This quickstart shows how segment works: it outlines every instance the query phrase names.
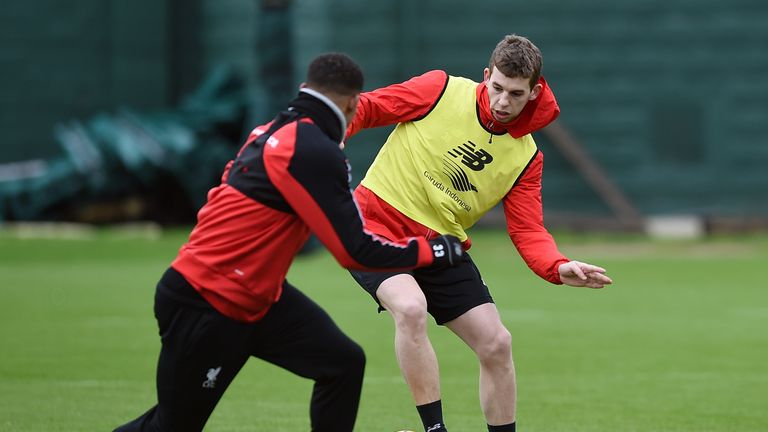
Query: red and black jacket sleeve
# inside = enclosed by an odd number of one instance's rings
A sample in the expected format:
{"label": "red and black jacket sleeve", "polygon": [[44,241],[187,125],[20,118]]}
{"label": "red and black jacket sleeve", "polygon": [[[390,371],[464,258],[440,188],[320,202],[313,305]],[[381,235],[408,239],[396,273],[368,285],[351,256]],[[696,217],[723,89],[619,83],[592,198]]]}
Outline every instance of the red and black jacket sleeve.
{"label": "red and black jacket sleeve", "polygon": [[243,148],[229,177],[228,182],[242,192],[265,205],[280,211],[293,214],[304,222],[344,268],[365,270],[410,268],[430,265],[433,259],[429,243],[422,237],[416,237],[399,242],[392,242],[375,236],[365,231],[358,207],[353,198],[349,182],[349,168],[346,157],[336,141],[331,140],[309,117],[300,117],[282,125],[276,124],[252,143]]}

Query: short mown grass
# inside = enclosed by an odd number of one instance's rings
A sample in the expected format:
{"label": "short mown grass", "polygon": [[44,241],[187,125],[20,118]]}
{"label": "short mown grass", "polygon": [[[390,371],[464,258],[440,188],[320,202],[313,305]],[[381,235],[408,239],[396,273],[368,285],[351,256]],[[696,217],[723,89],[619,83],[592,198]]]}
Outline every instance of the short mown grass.
{"label": "short mown grass", "polygon": [[[698,241],[652,241],[634,236],[590,236],[562,233],[557,236],[564,254],[606,267],[616,283],[602,291],[551,285],[539,279],[527,269],[502,231],[476,231],[471,252],[494,296],[503,320],[512,333],[518,380],[518,420],[521,430],[533,432],[580,431],[768,431],[768,237],[721,238]],[[20,239],[10,234],[0,234],[0,431],[106,431],[137,416],[155,403],[154,378],[159,342],[152,310],[154,284],[186,238],[186,230],[167,231],[158,237],[118,235],[106,229],[80,239]],[[328,310],[343,330],[364,347],[368,360],[365,385],[356,430],[364,431],[420,430],[418,417],[394,359],[392,322],[387,314],[377,314],[374,303],[325,251],[297,258],[288,279]],[[311,383],[254,358],[243,370],[210,418],[207,431],[307,431]],[[440,362],[446,422],[452,432],[481,431],[485,428],[477,396],[477,363],[472,353],[449,330],[432,325],[430,331]]]}

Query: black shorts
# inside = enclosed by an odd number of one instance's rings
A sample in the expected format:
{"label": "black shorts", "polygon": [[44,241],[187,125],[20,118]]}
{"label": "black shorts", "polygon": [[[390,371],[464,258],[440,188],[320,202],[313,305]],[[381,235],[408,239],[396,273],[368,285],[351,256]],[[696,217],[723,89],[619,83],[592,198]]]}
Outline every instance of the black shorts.
{"label": "black shorts", "polygon": [[376,296],[376,292],[383,281],[399,274],[408,274],[414,277],[426,297],[428,311],[434,318],[437,324],[441,325],[458,317],[476,306],[487,303],[494,303],[491,295],[471,257],[465,252],[462,257],[462,261],[457,267],[434,269],[428,267],[409,271],[389,272],[367,272],[349,271],[353,277],[376,301],[379,305],[379,312],[385,310]]}

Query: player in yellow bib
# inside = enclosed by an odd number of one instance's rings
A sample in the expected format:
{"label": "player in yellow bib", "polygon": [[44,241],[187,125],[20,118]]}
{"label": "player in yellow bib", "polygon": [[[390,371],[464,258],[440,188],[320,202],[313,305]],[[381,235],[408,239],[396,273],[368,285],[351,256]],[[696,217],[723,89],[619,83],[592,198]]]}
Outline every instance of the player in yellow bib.
{"label": "player in yellow bib", "polygon": [[[472,245],[465,231],[496,204],[503,203],[509,236],[523,259],[534,272],[551,283],[598,289],[612,282],[603,268],[563,257],[543,223],[541,196],[542,155],[530,134],[552,122],[560,112],[553,93],[541,75],[542,60],[539,49],[526,38],[510,34],[498,43],[484,72],[484,82],[478,83],[435,70],[402,83],[361,94],[357,113],[347,131],[348,137],[366,128],[397,124],[355,193],[367,230],[391,241],[408,236],[451,234],[461,239],[466,250]],[[489,432],[515,431],[515,374],[511,351],[511,335],[502,323],[492,298],[469,254],[464,253],[462,264],[454,268],[383,273],[351,272],[354,278],[395,320],[395,354],[427,432],[447,431],[443,420],[437,358],[427,335],[427,314],[459,336],[476,354],[480,365],[480,400]]]}

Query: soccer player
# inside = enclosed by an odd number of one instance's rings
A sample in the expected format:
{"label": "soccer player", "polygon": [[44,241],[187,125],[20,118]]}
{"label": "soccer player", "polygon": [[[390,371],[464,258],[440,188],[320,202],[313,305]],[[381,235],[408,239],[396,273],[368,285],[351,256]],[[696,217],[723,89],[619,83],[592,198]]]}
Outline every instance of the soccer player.
{"label": "soccer player", "polygon": [[157,285],[154,310],[158,322],[162,344],[157,370],[158,405],[116,431],[201,431],[213,409],[248,358],[254,356],[315,381],[310,408],[312,432],[344,432],[353,430],[360,396],[365,360],[363,350],[343,333],[319,306],[285,280],[289,265],[312,231],[326,246],[343,267],[362,270],[391,269],[455,264],[462,253],[460,241],[450,236],[429,240],[420,235],[387,241],[366,232],[348,182],[348,164],[341,147],[347,123],[355,113],[364,79],[359,66],[346,55],[334,53],[318,56],[309,64],[307,79],[296,98],[268,124],[255,128],[233,161],[226,166],[221,185],[211,190],[188,240]]}
{"label": "soccer player", "polygon": [[[541,196],[542,156],[530,134],[552,122],[560,112],[553,93],[540,73],[543,62],[538,48],[524,36],[508,35],[494,49],[480,84],[436,69],[402,83],[361,94],[359,108],[348,130],[349,137],[366,128],[397,124],[355,192],[368,228],[380,236],[393,239],[405,236],[451,234],[461,239],[466,250],[472,245],[465,231],[498,203],[503,203],[510,238],[528,266],[543,279],[555,284],[599,288],[612,282],[602,268],[563,257],[543,223]],[[382,273],[352,271],[353,278],[394,318],[396,357],[427,432],[446,431],[442,413],[438,362],[426,332],[426,313],[455,333],[475,352],[480,364],[480,400],[489,431],[514,431],[516,390],[510,333],[502,323],[492,297],[471,257],[465,253],[458,267]]]}

